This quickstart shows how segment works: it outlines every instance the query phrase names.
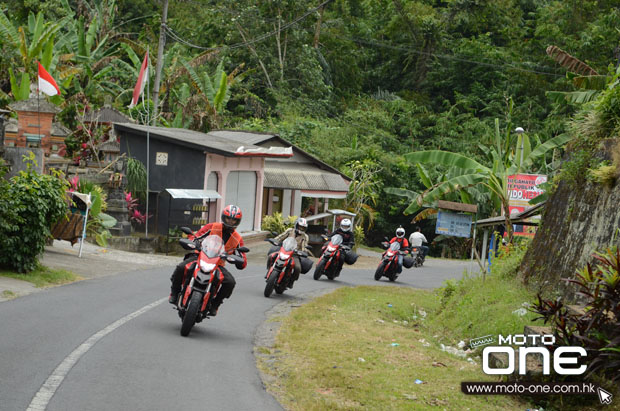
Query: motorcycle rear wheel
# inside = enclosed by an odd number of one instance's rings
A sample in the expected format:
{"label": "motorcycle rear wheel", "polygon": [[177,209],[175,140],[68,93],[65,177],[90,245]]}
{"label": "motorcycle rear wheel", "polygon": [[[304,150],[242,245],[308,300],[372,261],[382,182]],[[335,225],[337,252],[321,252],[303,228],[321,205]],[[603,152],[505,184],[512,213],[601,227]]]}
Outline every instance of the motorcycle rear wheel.
{"label": "motorcycle rear wheel", "polygon": [[192,328],[195,323],[198,312],[202,304],[203,299],[203,295],[199,292],[192,293],[188,307],[183,317],[181,330],[180,332],[182,336],[188,336]]}
{"label": "motorcycle rear wheel", "polygon": [[264,292],[264,297],[269,298],[270,297],[275,287],[277,281],[280,274],[280,271],[274,269],[271,274],[267,281]]}

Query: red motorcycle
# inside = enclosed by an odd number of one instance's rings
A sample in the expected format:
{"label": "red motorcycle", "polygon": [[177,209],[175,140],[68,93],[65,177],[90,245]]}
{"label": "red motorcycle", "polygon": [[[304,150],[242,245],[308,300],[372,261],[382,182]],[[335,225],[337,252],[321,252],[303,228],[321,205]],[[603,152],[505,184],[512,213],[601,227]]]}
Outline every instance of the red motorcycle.
{"label": "red motorcycle", "polygon": [[[284,240],[276,257],[268,270],[266,277],[266,285],[264,291],[264,296],[269,298],[274,290],[278,294],[282,294],[288,286],[291,280],[295,266],[295,259],[292,257],[296,254],[302,257],[308,257],[307,253],[303,251],[296,251],[297,243],[294,238],[289,237]],[[266,240],[275,245],[280,245],[273,239]]]}
{"label": "red motorcycle", "polygon": [[375,272],[374,278],[377,282],[384,276],[388,278],[392,282],[396,280],[399,276],[398,269],[398,264],[399,256],[403,254],[403,266],[407,267],[404,261],[406,253],[408,249],[404,248],[401,250],[399,242],[396,241],[391,244],[387,242],[382,243],[383,247],[388,249],[383,253],[381,261]]}
{"label": "red motorcycle", "polygon": [[322,253],[314,272],[313,280],[319,280],[323,273],[330,281],[339,276],[344,262],[344,254],[351,248],[342,244],[344,238],[339,234],[337,234],[332,236],[328,244],[322,248]]}
{"label": "red motorcycle", "polygon": [[[179,242],[185,250],[192,250],[198,254],[198,259],[188,267],[184,277],[186,279],[182,287],[179,301],[176,307],[182,320],[181,335],[187,336],[195,323],[201,322],[204,318],[208,318],[208,313],[211,307],[212,300],[219,290],[224,277],[221,269],[227,261],[233,263],[243,263],[243,257],[233,254],[227,254],[221,237],[214,235],[209,235],[190,240],[181,238]],[[248,247],[238,247],[237,252],[249,252]],[[185,227],[180,229],[187,234],[193,234],[189,228]]]}

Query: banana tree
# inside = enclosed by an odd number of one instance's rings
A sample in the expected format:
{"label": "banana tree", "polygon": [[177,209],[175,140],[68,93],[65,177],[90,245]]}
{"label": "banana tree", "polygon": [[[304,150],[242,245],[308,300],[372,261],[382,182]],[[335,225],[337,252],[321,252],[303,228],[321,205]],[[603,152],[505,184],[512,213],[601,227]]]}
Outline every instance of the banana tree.
{"label": "banana tree", "polygon": [[462,169],[463,173],[435,184],[415,197],[405,211],[405,214],[411,214],[422,208],[424,204],[432,202],[450,193],[464,190],[469,187],[481,186],[487,189],[495,212],[503,212],[508,240],[512,241],[512,225],[510,221],[508,186],[508,177],[520,171],[526,171],[533,165],[534,161],[541,157],[548,151],[562,146],[571,139],[566,135],[561,135],[550,140],[530,151],[523,150],[523,157],[516,155],[512,147],[502,143],[499,128],[499,122],[496,118],[495,125],[495,144],[487,151],[492,160],[490,166],[485,165],[473,159],[461,154],[437,150],[422,151],[405,154],[404,156],[409,163],[435,164]]}
{"label": "banana tree", "polygon": [[595,100],[603,91],[607,86],[617,80],[620,75],[620,66],[616,67],[615,72],[610,75],[600,74],[590,66],[561,49],[556,46],[549,46],[546,50],[546,54],[567,70],[567,77],[571,79],[575,87],[580,90],[567,92],[563,91],[547,91],[546,95],[556,102],[565,102],[579,104],[586,103]]}
{"label": "banana tree", "polygon": [[[468,172],[469,171],[456,167],[449,168],[447,172],[443,173],[436,179],[437,183],[433,183],[431,175],[425,167],[421,163],[417,163],[418,174],[422,183],[426,189],[432,189],[440,184],[451,180]],[[454,201],[459,201],[466,204],[478,204],[487,201],[489,196],[484,192],[475,187],[469,187],[466,189],[455,191],[446,194],[443,199]],[[437,200],[431,198],[423,202],[418,210],[415,211],[414,222],[428,218],[436,218],[437,210]],[[410,202],[416,201],[421,193],[402,188],[391,187],[387,187],[383,189],[386,193],[395,195],[406,198]]]}
{"label": "banana tree", "polygon": [[[88,17],[77,17],[66,0],[63,0],[63,8],[67,16],[64,33],[58,40],[57,47],[61,54],[58,59],[60,64],[60,78],[65,79],[71,76],[76,80],[72,83],[76,93],[82,93],[90,99],[98,95],[117,95],[124,90],[118,83],[119,70],[112,62],[118,58],[114,55],[117,49],[116,45],[112,45],[108,43],[111,33],[109,27],[114,21],[115,0],[107,0],[94,7],[89,6]],[[89,21],[88,25],[84,21]]]}
{"label": "banana tree", "polygon": [[206,112],[213,124],[217,127],[219,113],[223,112],[231,96],[231,88],[234,83],[240,81],[244,78],[245,74],[238,74],[243,65],[240,66],[227,75],[223,69],[223,59],[217,66],[212,77],[207,72],[199,74],[187,61],[182,62],[189,75],[192,82],[192,87],[199,93],[195,96],[206,106]]}
{"label": "banana tree", "polygon": [[[9,46],[4,50],[13,50],[17,51],[17,55],[9,56],[4,56],[13,60],[16,67],[31,75],[36,74],[35,60],[40,60],[44,54],[51,60],[55,32],[56,33],[62,28],[63,22],[61,21],[54,23],[44,21],[43,15],[40,11],[36,16],[31,12],[28,17],[28,24],[16,28],[3,11],[0,11],[0,33],[3,37],[3,42]],[[50,61],[42,62],[45,66],[49,67]]]}

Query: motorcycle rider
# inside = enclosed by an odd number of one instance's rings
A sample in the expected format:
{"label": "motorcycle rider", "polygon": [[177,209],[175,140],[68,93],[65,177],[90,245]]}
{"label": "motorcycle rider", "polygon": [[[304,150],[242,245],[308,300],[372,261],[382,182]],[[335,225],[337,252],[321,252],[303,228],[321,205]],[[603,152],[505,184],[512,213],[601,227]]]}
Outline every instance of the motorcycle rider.
{"label": "motorcycle rider", "polygon": [[424,243],[428,243],[427,239],[421,232],[421,228],[417,225],[414,232],[409,236],[409,241],[412,247],[419,247],[422,251],[422,260],[423,262],[429,251],[429,247],[422,244]]}
{"label": "motorcycle rider", "polygon": [[[404,252],[405,254],[408,253],[409,242],[405,237],[405,230],[401,225],[396,231],[396,236],[391,239],[389,243],[391,244],[397,241],[400,245],[400,250]],[[399,253],[397,273],[402,273],[403,254]]]}
{"label": "motorcycle rider", "polygon": [[355,243],[354,234],[352,231],[352,223],[350,219],[346,218],[341,221],[338,229],[329,234],[325,235],[330,238],[337,234],[341,235],[343,240],[342,244],[347,246],[352,249],[348,250],[339,263],[339,268],[341,269],[345,259],[350,266],[355,263],[358,259],[358,255],[353,251],[353,248]]}
{"label": "motorcycle rider", "polygon": [[[244,269],[247,265],[247,259],[245,253],[236,250],[244,245],[243,240],[239,233],[235,230],[241,222],[242,217],[242,213],[239,207],[235,205],[229,205],[221,212],[221,222],[210,223],[205,225],[193,235],[189,236],[190,240],[206,235],[216,235],[221,237],[227,254],[232,254],[236,252],[243,258],[243,263],[236,263],[236,269]],[[185,269],[197,259],[199,253],[194,253],[177,265],[171,277],[171,293],[168,301],[175,306],[177,303],[184,279]],[[231,273],[223,265],[220,268],[224,278],[219,290],[213,300],[208,315],[215,316],[219,307],[225,298],[229,298],[236,284],[235,280]]]}
{"label": "motorcycle rider", "polygon": [[[289,228],[273,239],[280,244],[288,237],[293,237],[297,243],[296,251],[306,251],[306,247],[309,242],[309,238],[306,233],[308,226],[306,219],[301,217],[296,220],[294,227]],[[293,283],[298,280],[301,270],[302,258],[304,266],[312,265],[312,263],[307,257],[299,256],[297,253],[293,254],[294,262],[294,269],[293,274],[287,287],[293,289]],[[280,247],[278,246],[273,246],[269,251],[268,264],[268,268],[272,266],[278,254]]]}

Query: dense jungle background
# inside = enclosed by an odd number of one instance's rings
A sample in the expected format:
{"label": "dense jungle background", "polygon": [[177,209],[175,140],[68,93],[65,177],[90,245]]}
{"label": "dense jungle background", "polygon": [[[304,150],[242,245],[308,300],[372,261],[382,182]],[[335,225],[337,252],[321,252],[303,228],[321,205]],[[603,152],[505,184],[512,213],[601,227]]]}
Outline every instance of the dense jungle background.
{"label": "dense jungle background", "polygon": [[[76,129],[76,114],[108,103],[142,123],[153,117],[158,125],[206,131],[217,128],[272,131],[354,178],[357,190],[342,206],[360,210],[369,245],[403,225],[410,234],[416,209],[409,207],[426,190],[448,182],[443,198],[480,204],[479,218],[500,214],[501,202],[488,187],[472,183],[460,184],[451,178],[465,175],[443,164],[419,165],[405,155],[426,150],[442,150],[459,153],[492,169],[498,156],[492,150],[501,134],[505,160],[515,155],[515,127],[523,127],[532,149],[569,132],[569,119],[597,98],[616,72],[620,58],[619,37],[620,5],[619,1],[451,0],[333,0],[312,2],[293,0],[270,1],[176,0],[168,1],[166,25],[162,25],[164,0],[26,0],[0,2],[0,108],[28,96],[30,83],[36,83],[36,61],[42,61],[61,88],[63,94],[49,99],[63,110],[58,117],[69,129]],[[131,109],[127,109],[145,51],[149,50],[150,99]],[[563,157],[558,145],[519,169],[524,172],[541,172],[553,177]],[[159,93],[154,96],[158,43],[162,26],[166,38]],[[79,153],[80,135],[76,132],[67,142],[67,156]],[[454,257],[467,252],[466,244],[453,242]],[[434,221],[421,220],[424,232],[434,233]]]}

